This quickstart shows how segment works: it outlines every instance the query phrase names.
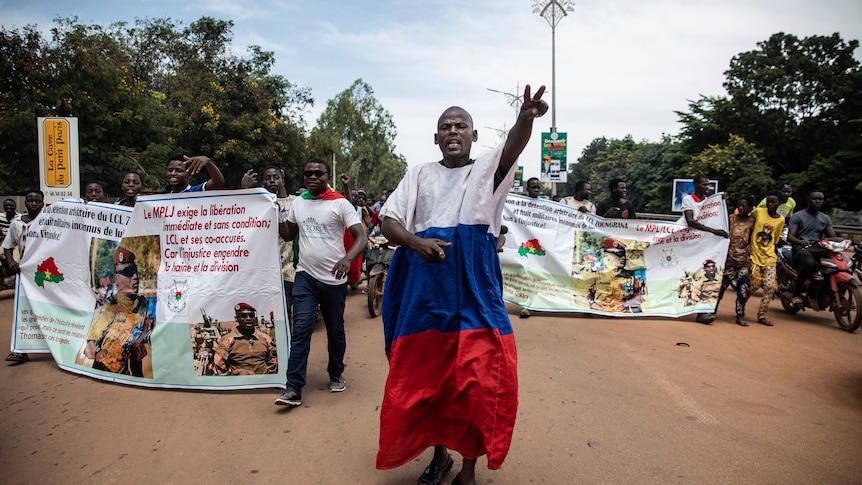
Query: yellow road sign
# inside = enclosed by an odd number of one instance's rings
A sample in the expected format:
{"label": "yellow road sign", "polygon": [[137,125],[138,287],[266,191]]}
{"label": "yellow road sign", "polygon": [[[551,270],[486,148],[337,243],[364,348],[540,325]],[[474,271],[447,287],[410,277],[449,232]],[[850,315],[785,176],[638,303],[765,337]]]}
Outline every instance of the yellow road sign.
{"label": "yellow road sign", "polygon": [[49,187],[55,188],[60,187],[68,187],[72,182],[70,157],[71,151],[69,146],[70,126],[68,120],[55,118],[43,120],[44,175],[45,173],[44,183]]}

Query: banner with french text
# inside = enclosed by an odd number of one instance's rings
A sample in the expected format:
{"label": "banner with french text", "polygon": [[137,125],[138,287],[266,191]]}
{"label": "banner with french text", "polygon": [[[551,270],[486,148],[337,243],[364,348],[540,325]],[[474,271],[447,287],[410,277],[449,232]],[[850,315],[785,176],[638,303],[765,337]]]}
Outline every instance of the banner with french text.
{"label": "banner with french text", "polygon": [[[509,195],[503,215],[503,224],[509,228],[500,257],[504,282],[504,300],[530,309],[543,311],[592,313],[613,316],[661,316],[676,317],[689,314],[715,311],[729,240],[708,232],[690,229],[682,218],[675,223],[632,219],[607,219],[547,200]],[[697,219],[700,223],[713,228],[727,230],[727,210],[720,193],[705,200]]]}
{"label": "banner with french text", "polygon": [[17,286],[12,341],[13,350],[21,352],[50,352],[60,368],[99,379],[141,386],[220,390],[283,386],[289,347],[275,208],[271,194],[261,189],[140,196],[134,208],[66,199],[46,207],[30,226]]}

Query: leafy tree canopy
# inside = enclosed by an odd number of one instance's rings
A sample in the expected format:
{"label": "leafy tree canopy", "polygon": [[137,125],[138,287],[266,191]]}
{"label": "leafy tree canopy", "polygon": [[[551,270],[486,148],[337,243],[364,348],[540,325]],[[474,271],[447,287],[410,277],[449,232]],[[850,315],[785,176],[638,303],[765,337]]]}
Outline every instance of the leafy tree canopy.
{"label": "leafy tree canopy", "polygon": [[757,149],[768,168],[764,173],[758,165],[740,175],[757,179],[738,185],[756,188],[767,179],[792,181],[798,198],[804,199],[807,192],[828,183],[828,189],[824,189],[827,206],[858,210],[862,195],[859,168],[862,164],[860,144],[862,137],[862,102],[858,95],[862,86],[862,72],[853,52],[860,46],[857,40],[846,42],[837,34],[799,38],[791,34],[777,33],[757,45],[759,49],[734,55],[725,74],[728,97],[703,97],[689,104],[689,112],[677,112],[683,125],[681,136],[689,156],[715,160],[718,148],[742,147],[730,138],[733,133]]}
{"label": "leafy tree canopy", "polygon": [[109,194],[117,195],[123,173],[137,170],[152,191],[164,190],[166,157],[175,152],[209,155],[224,173],[229,187],[238,185],[244,170],[271,165],[282,166],[288,174],[298,173],[301,162],[306,157],[303,112],[313,103],[309,89],[296,86],[283,77],[271,73],[273,54],[252,45],[244,57],[231,53],[231,22],[204,17],[185,27],[169,19],[138,19],[133,26],[120,22],[107,27],[81,24],[76,17],[57,19],[47,40],[34,25],[14,30],[0,29],[0,129],[5,135],[0,141],[0,167],[6,176],[0,179],[0,192],[14,193],[38,184],[36,118],[42,116],[72,116],[78,118],[82,182],[91,179],[102,180]]}
{"label": "leafy tree canopy", "polygon": [[406,163],[402,155],[394,153],[396,129],[390,114],[374,96],[373,89],[361,79],[357,79],[350,87],[327,102],[327,106],[321,114],[309,137],[309,149],[313,154],[335,160],[334,170],[350,174],[352,188],[365,190],[370,196],[376,196],[382,189],[394,189],[406,171]]}

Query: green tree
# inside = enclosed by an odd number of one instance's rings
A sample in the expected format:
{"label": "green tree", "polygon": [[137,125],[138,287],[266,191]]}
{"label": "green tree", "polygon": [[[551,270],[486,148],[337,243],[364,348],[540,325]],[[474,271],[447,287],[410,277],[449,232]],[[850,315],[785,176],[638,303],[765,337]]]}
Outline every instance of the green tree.
{"label": "green tree", "polygon": [[665,134],[660,142],[641,142],[626,173],[629,191],[628,196],[638,212],[666,214],[671,212],[673,192],[673,178],[679,178],[680,171],[679,167],[689,158],[683,151],[682,145],[673,137]]}
{"label": "green tree", "polygon": [[97,25],[81,25],[74,19],[58,19],[52,31],[52,42],[48,52],[49,62],[56,66],[57,81],[52,85],[54,116],[78,116],[81,169],[81,180],[96,179],[106,181],[108,193],[117,193],[123,172],[138,169],[137,153],[145,152],[140,141],[165,139],[168,135],[166,128],[167,117],[158,97],[153,96],[148,87],[129,75],[128,54],[121,41],[115,26],[109,30]]}
{"label": "green tree", "polygon": [[0,139],[0,172],[4,173],[0,180],[0,193],[15,193],[38,185],[37,129],[36,118],[48,112],[47,92],[49,81],[49,77],[43,61],[47,46],[36,26],[28,26],[18,30],[10,31],[0,27],[0,131],[3,135]]}
{"label": "green tree", "polygon": [[609,196],[608,182],[614,178],[620,178],[626,180],[628,187],[632,185],[627,177],[627,173],[639,145],[629,135],[622,139],[608,139],[603,137],[595,139],[584,149],[576,164],[569,170],[569,175],[572,179],[570,193],[574,193],[574,183],[581,179],[589,181],[593,189],[593,200],[600,200]]}
{"label": "green tree", "polygon": [[592,169],[595,164],[600,152],[606,151],[610,142],[606,137],[601,137],[593,140],[582,150],[581,154],[574,163],[569,163],[568,170],[567,181],[565,185],[560,187],[559,192],[565,195],[574,195],[574,187],[578,180],[584,180],[589,182],[593,188],[594,192],[593,196],[594,200],[601,183],[597,180],[592,179]]}
{"label": "green tree", "polygon": [[372,87],[358,78],[350,87],[327,102],[327,106],[321,114],[309,137],[309,150],[314,155],[337,161],[335,171],[348,173],[351,178],[353,188],[366,190],[370,194],[376,195],[383,189],[394,189],[406,171],[406,163],[402,155],[395,153],[394,142],[396,131],[391,115],[374,96]]}
{"label": "green tree", "polygon": [[830,187],[827,191],[827,203],[853,207],[862,197],[858,171],[845,169],[862,165],[862,155],[858,148],[862,130],[856,120],[862,119],[862,102],[858,98],[862,83],[860,64],[853,55],[859,44],[855,39],[845,43],[837,33],[829,36],[812,36],[801,39],[789,34],[777,33],[757,45],[759,49],[735,55],[725,73],[728,97],[704,97],[689,104],[690,112],[678,113],[684,126],[682,133],[689,154],[695,156],[711,145],[721,145],[729,142],[731,133],[735,133],[761,150],[762,158],[775,169],[769,175],[776,179],[788,179],[795,183],[797,193],[804,193],[821,184],[825,176],[830,176]]}
{"label": "green tree", "polygon": [[3,78],[6,82],[0,93],[3,114],[0,121],[5,136],[0,149],[5,173],[12,175],[3,181],[5,191],[19,191],[38,182],[36,118],[42,116],[74,116],[79,118],[80,175],[82,180],[95,179],[110,182],[112,175],[117,187],[123,171],[134,162],[129,156],[140,139],[152,139],[164,135],[162,111],[144,87],[128,77],[126,53],[112,33],[98,26],[83,26],[74,19],[57,19],[50,41],[43,39],[35,27],[26,27],[19,31],[3,31]]}
{"label": "green tree", "polygon": [[146,185],[158,191],[164,187],[167,155],[178,151],[211,156],[231,183],[237,186],[244,170],[271,165],[282,166],[294,180],[306,155],[305,126],[301,113],[314,102],[307,88],[299,88],[281,76],[272,74],[273,54],[251,45],[247,56],[236,56],[231,48],[231,23],[204,17],[184,28],[169,19],[137,20],[134,27],[122,22],[106,27],[81,24],[74,18],[56,20],[49,39],[44,39],[36,25],[16,30],[0,29],[0,128],[5,136],[0,141],[1,191],[16,192],[38,183],[36,118],[40,116],[73,116],[78,117],[82,180],[99,179],[105,182],[108,194],[117,194],[123,172],[134,170],[142,174]]}
{"label": "green tree", "polygon": [[749,193],[756,194],[760,198],[771,188],[777,184],[769,175],[771,171],[760,155],[760,150],[737,135],[731,134],[727,144],[717,145],[712,145],[690,160],[685,167],[685,176],[692,177],[701,173],[718,180],[721,190],[729,193],[734,200]]}
{"label": "green tree", "polygon": [[[248,169],[274,165],[285,168],[289,185],[299,181],[299,172],[306,156],[302,110],[314,103],[309,90],[295,86],[283,77],[270,72],[275,60],[272,53],[250,46],[248,56],[242,57],[230,53],[232,22],[203,17],[182,30],[176,42],[168,47],[167,58],[160,63],[167,71],[158,75],[154,87],[165,94],[165,105],[172,115],[172,136],[169,141],[181,151],[212,156],[224,174],[229,186],[238,186],[243,173]],[[161,28],[150,23],[144,23],[148,32]],[[160,163],[164,164],[168,153],[162,152]],[[150,64],[159,62],[150,59]]]}

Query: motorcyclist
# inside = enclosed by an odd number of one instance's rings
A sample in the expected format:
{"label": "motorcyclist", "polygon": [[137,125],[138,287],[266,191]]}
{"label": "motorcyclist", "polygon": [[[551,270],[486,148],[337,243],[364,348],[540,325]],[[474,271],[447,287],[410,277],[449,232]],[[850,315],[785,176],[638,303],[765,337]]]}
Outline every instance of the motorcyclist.
{"label": "motorcyclist", "polygon": [[793,214],[790,220],[788,235],[788,240],[792,245],[792,251],[794,263],[799,272],[795,283],[794,294],[790,304],[796,307],[803,307],[803,297],[807,296],[804,287],[805,282],[813,276],[819,264],[820,259],[826,255],[826,250],[815,244],[825,237],[836,237],[830,218],[819,209],[823,206],[824,196],[822,192],[816,190],[810,192],[808,198],[808,204],[806,208]]}

